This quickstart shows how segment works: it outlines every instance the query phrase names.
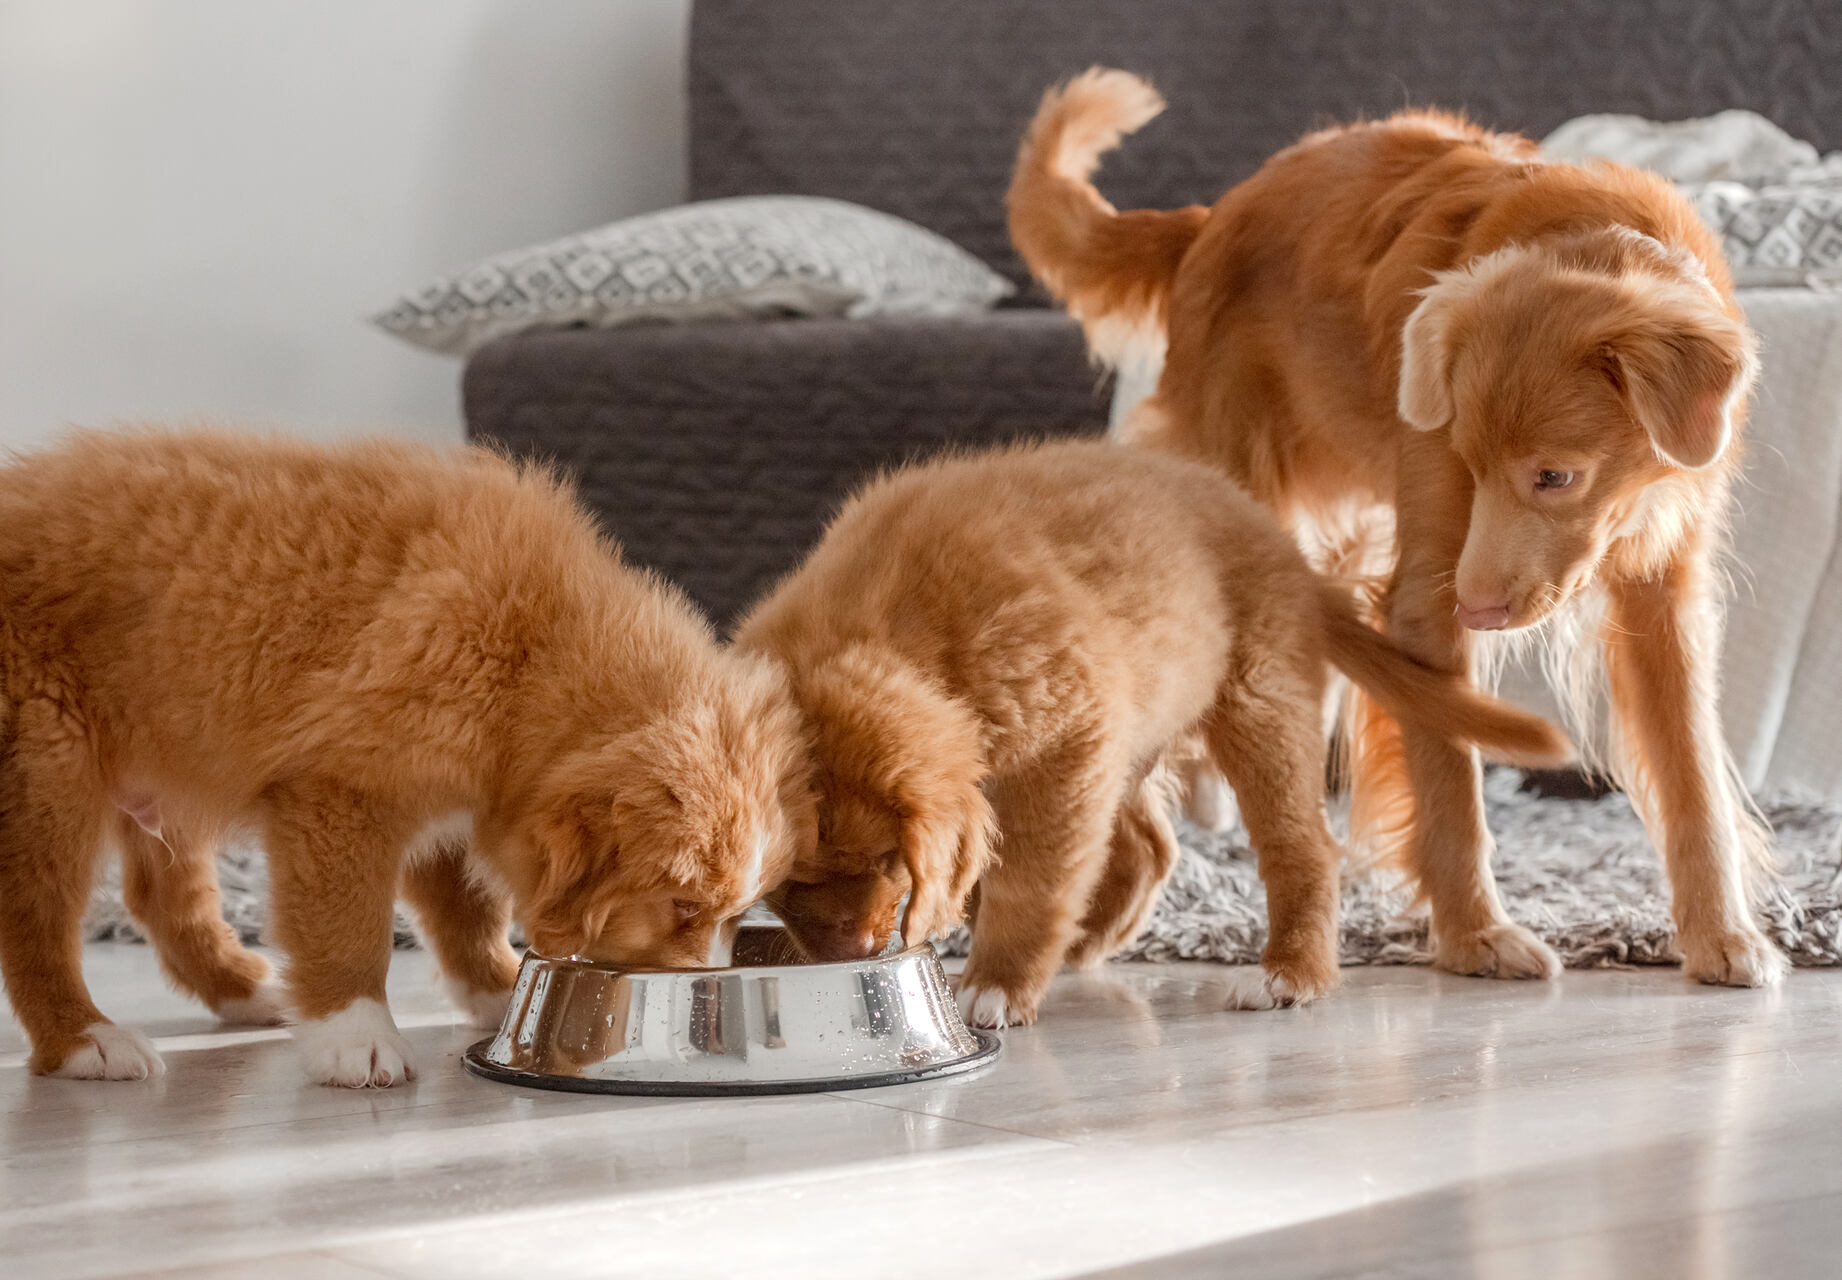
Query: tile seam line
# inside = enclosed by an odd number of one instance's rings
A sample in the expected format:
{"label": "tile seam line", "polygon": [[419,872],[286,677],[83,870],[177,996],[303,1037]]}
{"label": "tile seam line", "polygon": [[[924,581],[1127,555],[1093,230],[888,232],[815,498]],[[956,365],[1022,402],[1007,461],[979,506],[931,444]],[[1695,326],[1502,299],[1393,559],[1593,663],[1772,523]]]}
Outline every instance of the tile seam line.
{"label": "tile seam line", "polygon": [[832,1092],[824,1095],[839,1101],[859,1104],[956,1125],[970,1127],[1036,1142],[1051,1143],[1071,1150],[1084,1145],[1076,1140],[1026,1132],[978,1121],[942,1115],[934,1112],[860,1096],[845,1092]]}

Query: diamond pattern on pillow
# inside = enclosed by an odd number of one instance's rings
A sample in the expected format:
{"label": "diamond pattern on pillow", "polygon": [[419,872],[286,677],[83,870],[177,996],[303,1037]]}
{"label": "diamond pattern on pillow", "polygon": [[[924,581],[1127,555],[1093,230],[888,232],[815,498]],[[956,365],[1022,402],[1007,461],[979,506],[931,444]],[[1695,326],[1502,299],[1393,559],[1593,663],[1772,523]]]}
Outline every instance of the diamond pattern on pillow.
{"label": "diamond pattern on pillow", "polygon": [[494,338],[533,328],[801,315],[962,315],[986,310],[1014,290],[1010,283],[951,242],[905,220],[845,202],[813,197],[763,196],[713,200],[647,214],[538,246],[500,254],[410,291],[372,320],[385,330],[428,349],[465,355]]}
{"label": "diamond pattern on pillow", "polygon": [[1812,163],[1795,165],[1741,180],[1726,179],[1679,184],[1702,218],[1722,237],[1724,251],[1739,285],[1810,285],[1820,287],[1842,284],[1842,153],[1834,153]]}

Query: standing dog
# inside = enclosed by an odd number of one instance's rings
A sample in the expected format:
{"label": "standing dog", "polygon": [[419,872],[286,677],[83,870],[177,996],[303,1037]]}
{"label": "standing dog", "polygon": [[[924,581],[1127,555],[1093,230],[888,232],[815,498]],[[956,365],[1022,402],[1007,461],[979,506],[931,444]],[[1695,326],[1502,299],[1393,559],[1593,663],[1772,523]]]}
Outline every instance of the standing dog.
{"label": "standing dog", "polygon": [[[1022,147],[1009,197],[1012,238],[1034,271],[1085,325],[1096,353],[1110,360],[1169,344],[1159,385],[1128,425],[1129,437],[1220,466],[1301,532],[1373,503],[1393,508],[1394,561],[1383,604],[1388,633],[1423,661],[1453,673],[1467,670],[1476,634],[1602,616],[1599,635],[1615,721],[1611,763],[1665,854],[1685,972],[1703,982],[1758,986],[1777,981],[1786,964],[1750,916],[1748,884],[1769,875],[1769,836],[1750,807],[1722,738],[1716,700],[1721,617],[1717,568],[1756,355],[1715,238],[1665,180],[1621,167],[1544,164],[1530,142],[1420,111],[1310,135],[1208,208],[1117,213],[1088,180],[1100,155],[1163,108],[1148,84],[1125,73],[1093,70],[1047,95]],[[1435,734],[1370,718],[1358,733],[1358,801],[1385,811],[1432,906],[1437,964],[1461,973],[1542,978],[1559,972],[1554,953],[1505,916],[1492,878],[1476,760]],[[1377,806],[1373,787],[1389,776],[1399,803]]]}
{"label": "standing dog", "polygon": [[[0,470],[0,969],[40,1073],[99,1079],[143,1078],[162,1069],[152,1045],[99,1013],[81,979],[79,923],[104,842],[120,846],[126,897],[174,982],[232,1020],[278,1021],[289,1011],[312,1079],[341,1086],[388,1085],[413,1074],[409,1050],[383,1002],[397,892],[414,905],[459,1004],[483,1022],[497,1023],[516,972],[506,935],[514,899],[528,939],[543,952],[652,964],[723,963],[735,916],[788,870],[813,825],[802,724],[773,665],[717,647],[706,623],[675,593],[621,563],[557,482],[476,450],[449,455],[379,442],[331,449],[211,433],[86,434]],[[273,932],[289,960],[285,993],[223,923],[213,861],[223,832],[255,826],[269,854]]]}
{"label": "standing dog", "polygon": [[[1339,851],[1324,822],[1325,746],[1319,717],[1328,662],[1430,736],[1481,742],[1527,760],[1563,756],[1566,744],[1546,722],[1481,698],[1455,677],[1414,663],[1358,618],[1348,592],[1317,576],[1272,516],[1211,467],[1097,442],[1018,449],[911,468],[872,485],[848,503],[807,561],[742,623],[735,643],[784,660],[813,733],[821,828],[811,857],[795,860],[790,883],[769,896],[804,950],[828,958],[873,954],[888,937],[902,892],[911,892],[902,934],[916,942],[952,924],[975,881],[978,889],[973,946],[959,993],[968,1018],[985,1027],[1033,1021],[1049,981],[1066,960],[1096,964],[1136,935],[1175,856],[1159,762],[1178,740],[1197,735],[1236,789],[1269,895],[1270,935],[1261,985],[1238,999],[1257,1008],[1310,1000],[1336,981]],[[1002,834],[996,863],[985,867],[993,832]]]}

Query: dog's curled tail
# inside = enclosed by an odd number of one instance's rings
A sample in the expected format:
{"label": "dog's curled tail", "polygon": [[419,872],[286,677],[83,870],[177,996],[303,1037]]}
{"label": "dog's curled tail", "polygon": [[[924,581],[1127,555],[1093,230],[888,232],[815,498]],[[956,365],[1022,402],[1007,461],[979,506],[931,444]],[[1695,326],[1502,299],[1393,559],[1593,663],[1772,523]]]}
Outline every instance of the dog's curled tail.
{"label": "dog's curled tail", "polygon": [[1012,242],[1038,280],[1084,325],[1092,353],[1104,363],[1119,364],[1148,343],[1162,351],[1168,293],[1180,262],[1209,216],[1202,205],[1173,210],[1117,211],[1089,181],[1103,154],[1164,110],[1164,100],[1148,82],[1130,73],[1095,67],[1046,92],[1022,143],[1006,201]]}
{"label": "dog's curled tail", "polygon": [[1360,617],[1348,589],[1326,579],[1320,583],[1321,610],[1330,661],[1375,699],[1394,719],[1478,746],[1496,760],[1529,767],[1554,767],[1571,762],[1575,749],[1565,735],[1549,721],[1474,690],[1464,678],[1423,664],[1400,649]]}

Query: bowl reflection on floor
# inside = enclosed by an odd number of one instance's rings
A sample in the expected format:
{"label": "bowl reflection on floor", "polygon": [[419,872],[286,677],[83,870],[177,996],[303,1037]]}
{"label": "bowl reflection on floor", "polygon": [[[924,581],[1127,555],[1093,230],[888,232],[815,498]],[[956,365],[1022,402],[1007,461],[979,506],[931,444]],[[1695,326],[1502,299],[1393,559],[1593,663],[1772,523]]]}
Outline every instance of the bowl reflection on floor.
{"label": "bowl reflection on floor", "polygon": [[996,1036],[966,1028],[933,947],[925,944],[867,960],[805,965],[781,929],[747,927],[737,935],[733,968],[637,971],[526,953],[506,1016],[496,1036],[473,1046],[463,1058],[469,1070],[493,1080],[545,1088],[625,1094],[684,1095],[770,1094],[901,1084],[970,1070],[993,1060],[999,1048]]}

